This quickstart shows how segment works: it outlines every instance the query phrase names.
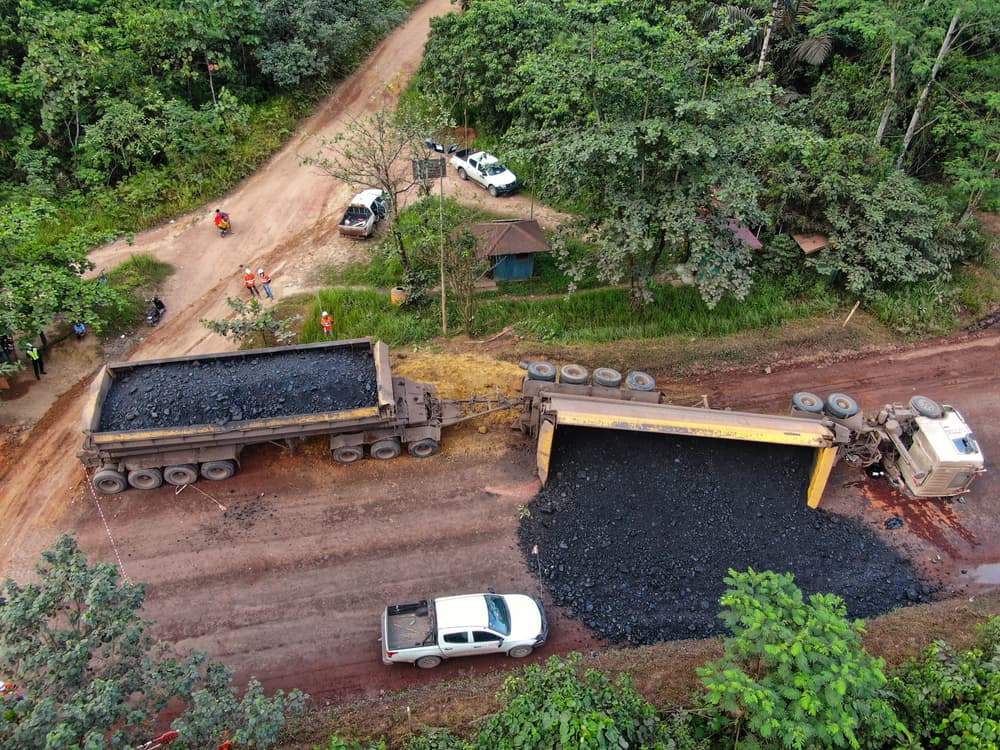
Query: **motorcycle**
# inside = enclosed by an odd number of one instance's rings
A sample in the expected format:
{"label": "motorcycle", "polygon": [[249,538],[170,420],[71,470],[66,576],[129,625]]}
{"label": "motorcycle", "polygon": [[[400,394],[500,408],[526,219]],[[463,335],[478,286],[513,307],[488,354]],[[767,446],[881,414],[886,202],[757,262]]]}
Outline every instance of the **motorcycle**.
{"label": "motorcycle", "polygon": [[223,237],[230,233],[232,226],[231,220],[228,214],[222,214],[222,218],[217,225],[221,236]]}
{"label": "motorcycle", "polygon": [[155,326],[159,323],[166,309],[165,304],[156,296],[145,301],[152,303],[152,307],[149,308],[146,313],[146,321],[148,325]]}

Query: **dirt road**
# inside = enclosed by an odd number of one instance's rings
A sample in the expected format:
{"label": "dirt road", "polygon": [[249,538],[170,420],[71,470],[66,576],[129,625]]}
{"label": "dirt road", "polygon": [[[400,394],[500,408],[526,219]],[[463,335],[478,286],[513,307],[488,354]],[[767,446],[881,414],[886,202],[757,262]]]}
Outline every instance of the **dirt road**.
{"label": "dirt road", "polygon": [[[0,485],[0,570],[22,579],[60,530],[76,529],[91,560],[118,561],[130,579],[149,582],[147,614],[158,622],[157,636],[176,642],[181,650],[203,649],[238,668],[240,677],[259,676],[268,689],[297,687],[330,701],[497,668],[510,660],[489,658],[445,665],[435,672],[383,666],[378,659],[376,615],[387,601],[485,588],[534,591],[538,586],[521,561],[516,535],[519,509],[536,491],[530,445],[504,431],[449,430],[442,454],[432,459],[334,465],[319,443],[289,458],[270,445],[246,452],[242,473],[228,482],[97,499],[87,490],[75,452],[80,441],[78,421],[86,382],[70,382],[21,447],[11,455]],[[95,252],[98,267],[110,267],[138,248],[174,265],[176,272],[162,295],[171,309],[164,323],[130,355],[146,358],[223,350],[228,343],[199,326],[198,318],[223,316],[225,295],[239,294],[242,267],[267,267],[278,295],[315,288],[315,269],[355,257],[366,246],[338,238],[334,226],[351,189],[299,166],[298,155],[392,97],[416,68],[431,17],[453,9],[448,0],[429,0],[352,76],[264,169],[226,198],[140,237]],[[988,459],[1000,451],[1000,401],[994,379],[999,337],[991,332],[978,338],[824,364],[815,361],[772,365],[771,372],[714,373],[694,382],[660,384],[685,397],[706,393],[713,406],[784,412],[794,390],[847,391],[868,407],[920,393],[959,405],[977,428]],[[826,506],[880,523],[889,515],[902,514],[908,523],[893,538],[955,592],[973,577],[978,565],[1000,562],[994,510],[1000,488],[994,474],[984,477],[966,504],[903,503],[844,467],[836,472]],[[540,655],[599,646],[578,624],[555,612],[551,645]],[[223,240],[212,229],[211,214],[217,204],[233,214],[236,232]],[[478,188],[451,178],[445,188],[469,201],[490,201]],[[513,215],[528,216],[528,198],[517,195],[497,203]]]}

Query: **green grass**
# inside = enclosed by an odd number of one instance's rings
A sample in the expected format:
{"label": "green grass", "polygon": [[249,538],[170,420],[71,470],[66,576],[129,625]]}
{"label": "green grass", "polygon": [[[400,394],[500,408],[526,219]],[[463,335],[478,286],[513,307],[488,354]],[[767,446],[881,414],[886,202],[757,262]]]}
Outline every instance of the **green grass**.
{"label": "green grass", "polygon": [[326,289],[316,294],[303,311],[304,321],[299,337],[301,344],[326,340],[319,323],[322,311],[328,311],[334,319],[332,339],[345,339],[367,337],[381,340],[390,345],[399,346],[428,340],[438,334],[440,321],[433,306],[427,305],[416,307],[395,307],[390,302],[389,294],[372,290]]}
{"label": "green grass", "polygon": [[115,335],[131,329],[142,320],[148,305],[145,300],[154,294],[165,279],[174,272],[173,267],[145,254],[135,254],[128,260],[111,269],[105,271],[106,280],[110,286],[120,291],[127,302],[123,308],[109,308],[101,311],[101,317],[107,323],[103,332],[107,335]]}

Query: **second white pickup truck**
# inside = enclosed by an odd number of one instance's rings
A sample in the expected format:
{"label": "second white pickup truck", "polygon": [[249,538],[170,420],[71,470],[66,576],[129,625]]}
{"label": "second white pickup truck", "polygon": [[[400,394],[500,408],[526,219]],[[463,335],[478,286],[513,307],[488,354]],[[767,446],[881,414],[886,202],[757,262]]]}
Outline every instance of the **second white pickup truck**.
{"label": "second white pickup truck", "polygon": [[470,655],[505,654],[515,658],[526,657],[547,640],[547,622],[542,603],[533,597],[517,594],[482,593],[438,598],[414,603],[390,605],[384,611],[382,623],[382,661],[387,664],[407,662],[426,669],[437,667],[444,659]]}
{"label": "second white pickup truck", "polygon": [[471,179],[487,189],[491,196],[496,196],[513,192],[518,186],[517,178],[497,157],[486,152],[469,149],[463,149],[458,151],[452,156],[451,163],[455,167],[460,178],[464,180]]}

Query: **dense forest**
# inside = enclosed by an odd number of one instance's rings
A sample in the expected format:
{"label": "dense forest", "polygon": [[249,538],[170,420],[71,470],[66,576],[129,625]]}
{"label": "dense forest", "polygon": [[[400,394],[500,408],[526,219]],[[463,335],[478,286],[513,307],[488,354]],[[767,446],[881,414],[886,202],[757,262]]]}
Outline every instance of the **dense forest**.
{"label": "dense forest", "polygon": [[[856,296],[886,294],[926,279],[947,279],[955,265],[982,252],[974,211],[999,205],[1000,3],[950,0],[760,0],[731,4],[691,0],[474,0],[466,12],[435,19],[422,70],[424,89],[448,96],[456,120],[474,124],[509,149],[543,199],[569,206],[581,219],[570,231],[596,239],[601,249],[584,264],[597,264],[606,281],[628,282],[637,309],[649,301],[657,274],[685,262],[709,306],[728,295],[743,299],[760,273],[775,277],[817,273]],[[791,237],[795,233],[824,235],[828,246],[806,262]],[[734,237],[741,224],[753,230],[764,245],[761,253]]]}
{"label": "dense forest", "polygon": [[[529,190],[579,217],[563,234],[596,248],[591,256],[566,255],[570,278],[598,269],[602,281],[627,284],[636,311],[648,304],[662,276],[683,263],[707,305],[746,298],[758,278],[781,281],[789,295],[806,295],[819,278],[825,286],[882,303],[925,283],[949,282],[957,265],[987,257],[974,213],[1000,205],[998,107],[1000,3],[963,0],[753,0],[735,5],[691,0],[466,0],[434,22],[419,80],[420,90],[449,101],[455,123],[467,123],[514,160]],[[83,283],[87,249],[191,208],[247,176],[281,142],[328,84],[348,71],[405,13],[410,1],[158,0],[0,0],[0,248],[5,255],[0,285],[0,332],[30,338],[60,315],[99,327],[126,304],[114,286]],[[806,258],[791,237],[796,233],[822,235],[826,248]],[[735,236],[742,227],[752,230],[764,247],[756,251]]]}
{"label": "dense forest", "polygon": [[327,81],[345,74],[391,28],[404,19],[406,3],[396,0],[340,0],[336,2],[267,0],[0,0],[0,250],[4,255],[0,292],[0,331],[30,338],[61,313],[99,328],[110,310],[125,303],[111,286],[81,283],[80,270],[87,268],[86,251],[95,244],[147,226],[172,212],[188,209],[211,193],[225,191],[281,142],[280,126],[294,124],[299,100],[308,103]]}

